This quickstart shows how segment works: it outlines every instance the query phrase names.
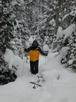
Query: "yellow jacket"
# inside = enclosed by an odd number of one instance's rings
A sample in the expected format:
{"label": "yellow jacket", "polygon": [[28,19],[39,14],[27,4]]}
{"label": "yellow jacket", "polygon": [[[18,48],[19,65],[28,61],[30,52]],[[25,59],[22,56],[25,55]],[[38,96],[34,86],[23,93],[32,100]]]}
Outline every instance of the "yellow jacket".
{"label": "yellow jacket", "polygon": [[40,51],[39,53],[38,49],[34,49],[36,50],[30,50],[28,53],[28,57],[29,55],[30,61],[36,62],[35,61],[39,60]]}

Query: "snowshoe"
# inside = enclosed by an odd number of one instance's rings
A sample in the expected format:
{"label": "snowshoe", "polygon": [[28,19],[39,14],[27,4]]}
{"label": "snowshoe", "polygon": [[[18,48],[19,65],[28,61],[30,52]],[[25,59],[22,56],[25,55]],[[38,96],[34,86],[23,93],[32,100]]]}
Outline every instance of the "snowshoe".
{"label": "snowshoe", "polygon": [[42,87],[42,84],[45,80],[43,76],[44,75],[38,74],[36,76],[35,74],[33,81],[30,81],[31,84],[33,84],[33,88],[36,89],[38,87]]}

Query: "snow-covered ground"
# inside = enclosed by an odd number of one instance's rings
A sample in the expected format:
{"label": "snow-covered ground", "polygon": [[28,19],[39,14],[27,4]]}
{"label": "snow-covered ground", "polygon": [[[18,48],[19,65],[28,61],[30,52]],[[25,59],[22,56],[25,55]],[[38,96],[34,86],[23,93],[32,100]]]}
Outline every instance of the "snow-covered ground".
{"label": "snow-covered ground", "polygon": [[58,61],[58,58],[56,53],[54,53],[50,52],[47,58],[43,57],[41,57],[40,62],[40,68],[39,66],[40,71],[43,75],[45,79],[45,82],[43,83],[42,84],[43,87],[39,87],[35,89],[32,88],[33,85],[29,83],[29,82],[33,80],[35,78],[30,74],[29,69],[29,65],[30,64],[26,63],[24,65],[25,70],[26,68],[25,75],[21,77],[21,76],[17,78],[18,79],[14,82],[12,82],[6,85],[2,86],[0,86],[0,102],[76,102],[76,74],[64,68],[63,67]]}

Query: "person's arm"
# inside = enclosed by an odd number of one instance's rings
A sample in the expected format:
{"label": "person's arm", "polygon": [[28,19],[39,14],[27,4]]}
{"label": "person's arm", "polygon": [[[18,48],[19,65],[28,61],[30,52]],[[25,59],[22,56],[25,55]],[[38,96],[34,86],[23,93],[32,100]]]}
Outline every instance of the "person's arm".
{"label": "person's arm", "polygon": [[29,52],[31,49],[31,47],[30,47],[26,49],[25,47],[24,51],[26,52]]}
{"label": "person's arm", "polygon": [[44,53],[46,52],[42,51],[40,47],[38,49],[41,54],[45,56],[49,55],[47,54],[49,53]]}

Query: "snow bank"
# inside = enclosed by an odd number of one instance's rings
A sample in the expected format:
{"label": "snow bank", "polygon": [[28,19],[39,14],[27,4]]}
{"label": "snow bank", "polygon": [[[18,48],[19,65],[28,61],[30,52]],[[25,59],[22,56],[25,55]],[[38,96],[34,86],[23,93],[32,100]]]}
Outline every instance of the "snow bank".
{"label": "snow bank", "polygon": [[[13,64],[17,69],[17,76],[21,76],[24,75],[25,72],[27,67],[28,67],[28,65],[26,63],[26,58],[24,56],[24,59],[21,59],[19,56],[15,55],[14,54],[11,50],[7,49],[6,48],[6,52],[4,56],[5,61],[8,62],[10,70],[11,69],[12,69]],[[25,64],[26,66],[26,67],[24,66]]]}

